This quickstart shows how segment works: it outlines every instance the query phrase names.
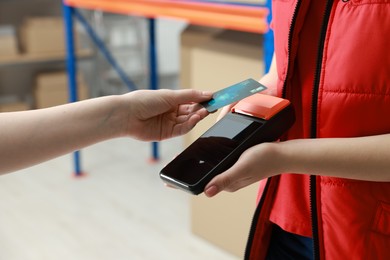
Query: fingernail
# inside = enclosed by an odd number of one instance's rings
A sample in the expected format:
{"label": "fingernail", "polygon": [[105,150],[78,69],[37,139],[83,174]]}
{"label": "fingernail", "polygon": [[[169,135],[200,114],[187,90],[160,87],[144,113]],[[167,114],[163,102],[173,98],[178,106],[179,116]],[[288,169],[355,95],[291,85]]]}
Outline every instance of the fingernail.
{"label": "fingernail", "polygon": [[212,186],[210,187],[205,190],[205,195],[208,197],[212,197],[219,193],[217,186]]}
{"label": "fingernail", "polygon": [[213,94],[213,92],[209,91],[202,91],[202,95],[205,96],[212,96]]}

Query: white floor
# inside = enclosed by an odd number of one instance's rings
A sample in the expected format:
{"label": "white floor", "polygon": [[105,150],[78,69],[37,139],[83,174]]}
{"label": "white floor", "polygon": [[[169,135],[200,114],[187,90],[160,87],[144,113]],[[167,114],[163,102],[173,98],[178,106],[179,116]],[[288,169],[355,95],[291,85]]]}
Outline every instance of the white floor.
{"label": "white floor", "polygon": [[0,260],[70,260],[110,260],[139,259],[144,260],[155,259],[192,259],[235,260],[239,258],[224,252],[205,241],[191,234],[190,225],[189,194],[164,187],[158,175],[160,169],[182,149],[181,139],[177,138],[160,144],[161,162],[152,165],[148,162],[151,152],[151,144],[127,139],[117,139],[92,146],[82,151],[83,168],[89,174],[84,178],[72,178],[72,157],[68,155],[28,169],[0,177]]}

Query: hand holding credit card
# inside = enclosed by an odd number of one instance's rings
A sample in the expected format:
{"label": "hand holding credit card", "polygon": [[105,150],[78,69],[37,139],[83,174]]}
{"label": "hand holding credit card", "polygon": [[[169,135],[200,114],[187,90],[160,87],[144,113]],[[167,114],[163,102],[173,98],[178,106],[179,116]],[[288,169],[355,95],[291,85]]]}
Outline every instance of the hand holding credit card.
{"label": "hand holding credit card", "polygon": [[257,81],[250,78],[243,81],[223,89],[218,91],[213,94],[213,98],[210,100],[200,104],[205,107],[208,112],[214,112],[220,108],[230,104],[238,101],[254,94],[262,91],[268,88],[261,84]]}

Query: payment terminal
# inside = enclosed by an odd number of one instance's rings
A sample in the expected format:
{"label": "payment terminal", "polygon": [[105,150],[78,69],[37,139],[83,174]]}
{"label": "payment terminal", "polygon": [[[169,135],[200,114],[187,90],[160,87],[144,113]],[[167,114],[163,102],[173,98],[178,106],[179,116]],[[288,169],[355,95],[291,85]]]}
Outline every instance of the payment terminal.
{"label": "payment terminal", "polygon": [[231,167],[245,150],[255,145],[265,142],[273,142],[280,138],[293,124],[295,120],[294,110],[290,102],[285,99],[257,93],[242,100],[235,105],[227,115],[217,122],[187,148],[161,170],[160,175],[161,179],[168,184],[175,187],[196,195],[202,193],[208,182],[214,177]]}

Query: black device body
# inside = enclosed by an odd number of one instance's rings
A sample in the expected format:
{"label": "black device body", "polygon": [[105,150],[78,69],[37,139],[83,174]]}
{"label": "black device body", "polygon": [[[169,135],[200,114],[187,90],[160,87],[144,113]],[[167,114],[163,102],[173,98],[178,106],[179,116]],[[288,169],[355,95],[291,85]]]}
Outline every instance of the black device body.
{"label": "black device body", "polygon": [[203,192],[206,185],[212,178],[230,168],[239,158],[244,151],[253,146],[260,143],[276,141],[291,127],[295,120],[294,110],[290,104],[268,120],[233,112],[229,113],[220,120],[209,129],[180,154],[161,170],[160,175],[161,179],[166,183],[175,187],[191,193],[197,195]]}

